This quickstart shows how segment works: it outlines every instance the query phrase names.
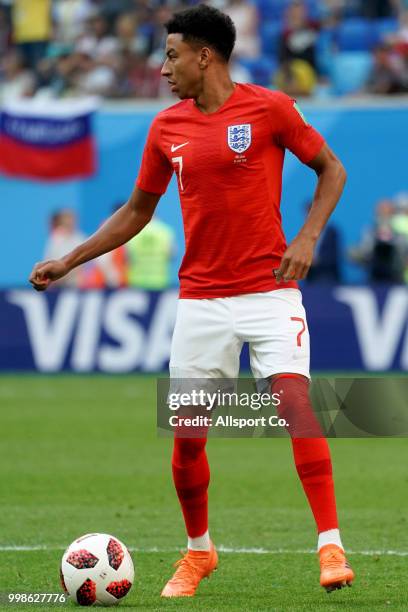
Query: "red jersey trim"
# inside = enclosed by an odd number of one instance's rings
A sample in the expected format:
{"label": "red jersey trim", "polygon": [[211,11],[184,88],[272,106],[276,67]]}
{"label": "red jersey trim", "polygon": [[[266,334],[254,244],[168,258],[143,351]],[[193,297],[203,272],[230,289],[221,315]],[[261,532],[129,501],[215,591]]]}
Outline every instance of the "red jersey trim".
{"label": "red jersey trim", "polygon": [[326,144],[324,137],[319,134],[318,135],[320,136],[321,140],[319,143],[317,140],[315,148],[316,149],[313,153],[310,158],[308,157],[304,159],[302,163],[307,164],[308,164],[313,161],[322,150]]}
{"label": "red jersey trim", "polygon": [[147,183],[142,182],[144,181],[138,178],[136,181],[136,186],[141,190],[147,193],[151,193],[153,194],[162,196],[167,191],[167,187],[163,190],[159,190],[156,188],[152,188],[150,184],[146,182]]}

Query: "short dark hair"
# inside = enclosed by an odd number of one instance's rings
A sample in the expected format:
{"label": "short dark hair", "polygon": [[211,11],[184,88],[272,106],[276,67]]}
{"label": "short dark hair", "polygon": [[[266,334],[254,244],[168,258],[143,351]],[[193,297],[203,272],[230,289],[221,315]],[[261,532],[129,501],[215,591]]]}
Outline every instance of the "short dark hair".
{"label": "short dark hair", "polygon": [[231,55],[235,43],[236,35],[236,29],[230,17],[217,9],[206,5],[200,4],[198,6],[175,13],[172,17],[165,25],[168,34],[182,34],[185,41],[205,45],[212,47],[227,63]]}

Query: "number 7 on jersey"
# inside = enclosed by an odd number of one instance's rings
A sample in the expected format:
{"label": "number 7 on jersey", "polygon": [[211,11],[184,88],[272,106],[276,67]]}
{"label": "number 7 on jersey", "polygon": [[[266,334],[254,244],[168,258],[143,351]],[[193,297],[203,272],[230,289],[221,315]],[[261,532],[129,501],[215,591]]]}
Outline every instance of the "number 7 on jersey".
{"label": "number 7 on jersey", "polygon": [[182,181],[183,158],[182,156],[177,156],[179,157],[173,157],[172,160],[173,163],[178,164],[178,169],[177,167],[176,172],[178,171],[178,175],[180,187],[181,191],[184,191],[184,189]]}

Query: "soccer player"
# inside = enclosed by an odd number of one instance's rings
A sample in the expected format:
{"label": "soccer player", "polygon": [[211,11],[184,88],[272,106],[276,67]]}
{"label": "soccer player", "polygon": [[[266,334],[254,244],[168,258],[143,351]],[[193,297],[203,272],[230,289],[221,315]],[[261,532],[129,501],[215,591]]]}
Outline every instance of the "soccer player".
{"label": "soccer player", "polygon": [[[171,351],[170,370],[171,378],[237,378],[239,366],[239,355],[243,342],[249,341],[252,370],[256,378],[268,380],[272,390],[281,393],[280,412],[299,418],[311,410],[308,392],[309,376],[309,336],[301,295],[296,283],[307,275],[317,240],[342,193],[346,176],[343,166],[321,137],[305,120],[295,102],[282,93],[253,85],[233,83],[227,66],[235,41],[235,28],[229,17],[212,7],[201,5],[175,14],[166,25],[168,34],[162,74],[181,101],[158,114],[150,129],[137,182],[130,199],[91,238],[60,260],[36,264],[30,279],[36,290],[43,290],[77,266],[125,243],[147,225],[174,171],[177,175],[186,239],[186,250],[180,270],[180,297]],[[193,596],[201,580],[217,568],[217,553],[208,533],[208,487],[210,473],[205,449],[206,439],[175,437],[172,463],[174,482],[183,513],[188,539],[188,550],[162,592],[163,597]],[[291,431],[295,465],[316,522],[322,586],[331,591],[351,583],[354,575],[346,560],[339,533],[330,454],[325,437],[303,437]],[[285,148],[291,151],[317,174],[317,186],[310,213],[296,238],[287,247],[281,226],[280,201]]]}

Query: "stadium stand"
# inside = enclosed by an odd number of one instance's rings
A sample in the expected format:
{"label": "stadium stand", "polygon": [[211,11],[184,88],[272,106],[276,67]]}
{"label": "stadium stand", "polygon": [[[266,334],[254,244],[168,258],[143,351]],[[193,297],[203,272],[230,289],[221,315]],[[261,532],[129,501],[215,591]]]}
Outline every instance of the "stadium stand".
{"label": "stadium stand", "polygon": [[[110,98],[145,98],[167,96],[169,91],[160,83],[160,69],[164,45],[163,24],[172,12],[195,3],[172,0],[119,0],[48,0],[32,1],[29,24],[22,23],[21,12],[32,0],[0,0],[0,102],[11,95],[58,97],[98,94]],[[371,69],[377,49],[387,47],[388,61],[400,86],[389,88],[389,93],[408,92],[408,12],[402,0],[378,0],[368,3],[361,0],[256,0],[252,4],[258,15],[258,25],[254,25],[254,42],[251,53],[237,53],[235,58],[253,82],[266,86],[276,86],[275,76],[283,70],[291,71],[283,46],[290,47],[291,59],[309,60],[296,51],[306,43],[313,46],[315,61],[309,62],[315,74],[309,81],[316,83],[309,94],[318,96],[322,89],[330,95],[345,95],[368,91],[375,93],[376,87],[370,87]],[[245,15],[245,0],[214,0],[214,4],[233,15]],[[29,88],[21,86],[22,81],[31,83]],[[293,23],[294,6],[299,11]]]}

